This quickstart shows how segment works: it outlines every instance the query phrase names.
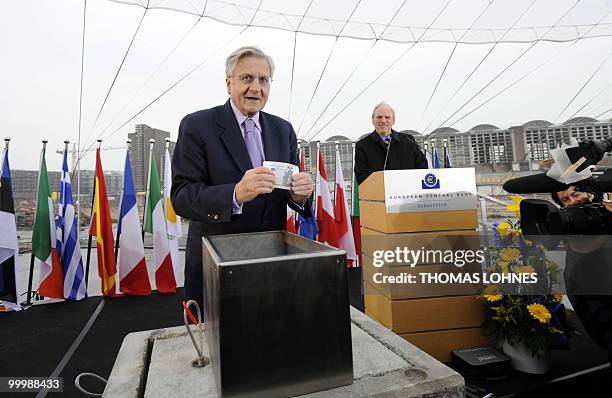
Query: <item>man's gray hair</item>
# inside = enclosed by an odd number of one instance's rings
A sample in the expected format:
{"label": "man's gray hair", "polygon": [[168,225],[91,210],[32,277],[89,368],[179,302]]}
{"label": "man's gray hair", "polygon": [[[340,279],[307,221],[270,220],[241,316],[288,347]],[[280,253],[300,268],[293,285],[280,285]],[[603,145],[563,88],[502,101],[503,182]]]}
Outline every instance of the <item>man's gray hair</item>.
{"label": "man's gray hair", "polygon": [[262,58],[266,60],[269,66],[270,70],[270,77],[272,77],[274,70],[274,63],[271,57],[263,52],[261,49],[255,46],[246,46],[237,49],[228,56],[225,63],[225,71],[226,77],[230,77],[232,74],[238,62],[242,59],[248,57],[253,57]]}
{"label": "man's gray hair", "polygon": [[391,111],[394,119],[395,119],[395,112],[393,108],[387,103],[385,102],[381,102],[375,106],[372,112],[372,118],[374,118],[375,113],[379,108],[383,106],[387,106]]}

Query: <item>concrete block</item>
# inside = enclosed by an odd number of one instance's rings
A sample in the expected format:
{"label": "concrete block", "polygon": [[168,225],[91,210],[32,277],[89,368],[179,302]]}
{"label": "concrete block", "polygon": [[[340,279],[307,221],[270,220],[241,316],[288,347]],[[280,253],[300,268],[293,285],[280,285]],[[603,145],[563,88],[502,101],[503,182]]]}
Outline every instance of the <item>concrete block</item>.
{"label": "concrete block", "polygon": [[[382,397],[386,398],[401,397],[465,397],[464,381],[462,376],[357,310],[351,307],[351,328],[353,349],[354,383],[350,385],[304,395],[309,398],[338,397]],[[190,363],[197,355],[183,326],[129,334],[125,339],[114,366],[103,396],[116,398],[159,397],[218,397],[212,367],[194,368]]]}

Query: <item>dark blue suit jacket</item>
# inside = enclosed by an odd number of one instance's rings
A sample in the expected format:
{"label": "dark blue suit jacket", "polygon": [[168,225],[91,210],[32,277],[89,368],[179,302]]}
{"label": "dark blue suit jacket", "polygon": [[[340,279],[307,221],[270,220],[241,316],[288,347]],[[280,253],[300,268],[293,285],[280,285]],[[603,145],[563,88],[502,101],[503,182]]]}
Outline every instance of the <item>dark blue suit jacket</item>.
{"label": "dark blue suit jacket", "polygon": [[[224,105],[192,113],[182,119],[179,129],[179,135],[172,159],[172,170],[173,178],[171,194],[172,203],[177,214],[189,220],[185,262],[185,290],[188,299],[196,299],[203,310],[203,285],[201,236],[206,235],[216,235],[286,229],[286,204],[300,211],[289,199],[288,191],[276,189],[271,194],[261,195],[250,202],[244,203],[241,215],[232,215],[233,191],[247,170],[253,167],[240,129],[228,99]],[[271,114],[260,112],[259,119],[261,126],[264,151],[266,160],[298,164],[296,133],[289,122]]]}

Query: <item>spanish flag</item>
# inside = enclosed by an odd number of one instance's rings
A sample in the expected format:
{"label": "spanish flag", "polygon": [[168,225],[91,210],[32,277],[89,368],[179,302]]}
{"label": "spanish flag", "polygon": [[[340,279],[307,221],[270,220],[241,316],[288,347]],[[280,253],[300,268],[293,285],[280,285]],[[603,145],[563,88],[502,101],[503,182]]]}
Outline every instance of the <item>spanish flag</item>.
{"label": "spanish flag", "polygon": [[98,269],[101,280],[102,294],[105,296],[115,296],[116,288],[115,289],[116,264],[114,254],[114,240],[111,221],[104,176],[100,155],[99,147],[96,152],[95,187],[95,196],[94,213],[91,222],[90,234],[96,237],[97,245],[97,249]]}

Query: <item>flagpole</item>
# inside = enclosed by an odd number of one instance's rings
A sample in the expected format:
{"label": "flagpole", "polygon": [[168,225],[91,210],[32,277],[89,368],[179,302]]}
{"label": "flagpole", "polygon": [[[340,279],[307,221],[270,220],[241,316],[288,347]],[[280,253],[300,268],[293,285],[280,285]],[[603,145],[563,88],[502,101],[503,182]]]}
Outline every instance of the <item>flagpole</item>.
{"label": "flagpole", "polygon": [[[90,266],[90,259],[92,242],[91,225],[88,232],[88,240],[87,255],[86,262],[85,281],[86,289],[88,286],[88,278]],[[90,225],[93,215],[95,201],[96,189],[96,182],[95,184],[97,170],[94,170],[94,181],[92,194],[92,198],[90,216]],[[102,140],[98,138],[98,151],[101,147]],[[80,164],[80,159],[79,162]]]}
{"label": "flagpole", "polygon": [[354,186],[356,183],[354,168],[355,156],[355,147],[356,143],[352,140],[351,146],[352,150],[351,171],[351,216],[355,215],[354,214],[354,207],[355,203],[354,198]]}
{"label": "flagpole", "polygon": [[[169,154],[169,152],[170,138],[168,137],[166,138],[165,139],[165,149],[168,154]],[[164,193],[166,193],[167,186],[166,188],[165,184],[165,172],[166,168],[165,163],[165,153],[164,155],[164,166],[165,166],[163,171],[164,185]],[[168,193],[168,197],[170,194],[171,193]],[[165,202],[164,205],[165,207]]]}
{"label": "flagpole", "polygon": [[[34,252],[32,249],[30,263],[29,277],[28,282],[27,299],[26,304],[31,306],[32,290],[33,279],[34,267],[34,263],[35,257]],[[43,146],[41,153],[41,159],[40,164],[42,164],[42,159],[44,159],[46,149],[46,145],[48,140],[44,139],[42,140]],[[39,175],[37,187],[37,199],[40,194],[39,190],[40,180],[40,166],[39,168]],[[35,215],[34,226],[36,223],[36,217]],[[32,248],[33,249],[33,244],[32,241]]]}
{"label": "flagpole", "polygon": [[319,169],[320,159],[319,160],[320,154],[320,142],[316,140],[316,166],[315,183],[315,187],[314,191],[315,195],[314,212],[315,220],[316,220],[318,208],[317,199],[318,192],[317,191],[317,187],[320,183],[319,175],[320,173]]}
{"label": "flagpole", "polygon": [[[64,151],[62,161],[62,170],[60,174],[60,193],[58,211],[58,217],[61,217],[63,223],[64,223],[66,194],[65,190],[66,188],[66,184],[62,183],[64,170],[63,165],[64,159],[66,159],[66,163],[68,162],[67,158],[68,152],[69,140],[64,140]],[[61,238],[60,240],[61,246],[59,249],[59,254],[61,258],[63,250],[65,238],[64,238],[65,224],[61,228]],[[80,250],[80,243],[81,242],[77,241],[78,246],[78,250]]]}
{"label": "flagpole", "polygon": [[147,209],[149,198],[150,183],[151,175],[151,167],[153,152],[153,147],[156,139],[150,139],[149,158],[148,173],[146,189],[145,196],[145,203],[143,215],[142,232],[142,238],[144,243],[145,228],[147,213]]}
{"label": "flagpole", "polygon": [[444,168],[448,168],[447,159],[447,138],[443,139],[443,148],[444,164]]}
{"label": "flagpole", "polygon": [[337,166],[335,159],[336,159],[336,154],[339,153],[339,141],[335,141],[334,144],[335,144],[334,161],[334,206],[335,208],[335,204],[337,195],[337,189],[338,181],[336,180],[337,172],[335,169]]}
{"label": "flagpole", "polygon": [[[5,145],[2,159],[0,159],[1,162],[2,160],[2,164],[0,166],[0,175],[1,175],[3,171],[4,161],[4,157],[8,155],[8,151],[10,139],[9,137],[4,137]],[[0,187],[1,185],[1,179],[0,181]]]}
{"label": "flagpole", "polygon": [[[115,262],[117,262],[118,257],[120,237],[121,231],[121,226],[122,220],[123,219],[119,218],[117,228],[117,234],[115,244]],[[125,181],[122,188],[122,190],[119,205],[119,210],[121,213],[123,199],[125,192]],[[132,139],[127,139],[126,144],[127,148],[126,153],[126,159],[130,152]],[[125,174],[124,176],[124,181],[125,179]]]}

